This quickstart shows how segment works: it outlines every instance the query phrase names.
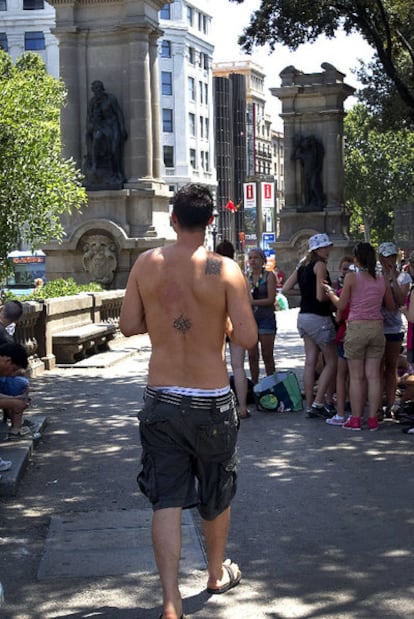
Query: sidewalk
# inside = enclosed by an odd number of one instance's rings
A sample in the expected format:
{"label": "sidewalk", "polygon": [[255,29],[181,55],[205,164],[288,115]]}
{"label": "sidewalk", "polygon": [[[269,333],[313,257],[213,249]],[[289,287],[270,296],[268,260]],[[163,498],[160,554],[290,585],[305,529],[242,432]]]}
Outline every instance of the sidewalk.
{"label": "sidewalk", "polygon": [[[347,432],[316,419],[306,419],[303,413],[260,413],[252,410],[252,418],[242,421],[239,440],[239,490],[233,503],[228,555],[242,565],[242,584],[224,596],[209,596],[206,592],[205,559],[197,511],[185,512],[181,579],[186,615],[199,619],[380,619],[399,619],[412,616],[414,559],[413,544],[413,441],[394,422],[385,422],[377,433]],[[35,412],[44,414],[49,422],[15,497],[1,499],[3,529],[0,538],[0,579],[5,587],[6,605],[0,616],[6,619],[36,619],[101,617],[107,619],[159,619],[160,593],[150,542],[151,511],[136,485],[140,454],[136,416],[145,382],[149,348],[148,338],[140,337],[136,342],[140,351],[111,367],[66,369],[44,374],[33,381]],[[303,347],[296,331],[296,309],[278,313],[278,335],[274,351],[278,369],[294,369],[301,378]]]}

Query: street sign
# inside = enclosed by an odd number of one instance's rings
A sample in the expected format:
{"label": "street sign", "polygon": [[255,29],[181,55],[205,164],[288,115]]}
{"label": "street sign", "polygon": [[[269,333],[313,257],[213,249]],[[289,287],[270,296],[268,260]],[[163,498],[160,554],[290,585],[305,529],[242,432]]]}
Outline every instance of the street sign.
{"label": "street sign", "polygon": [[265,232],[267,233],[262,233],[262,246],[263,250],[270,249],[270,243],[275,243],[275,233],[273,232]]}

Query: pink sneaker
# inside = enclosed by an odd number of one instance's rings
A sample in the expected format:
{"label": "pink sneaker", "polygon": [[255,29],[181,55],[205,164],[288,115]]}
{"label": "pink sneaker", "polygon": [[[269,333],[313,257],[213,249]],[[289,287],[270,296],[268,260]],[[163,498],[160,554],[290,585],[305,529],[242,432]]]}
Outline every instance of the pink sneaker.
{"label": "pink sneaker", "polygon": [[379,423],[377,418],[375,417],[368,417],[367,422],[368,428],[370,431],[374,431],[378,430],[379,426]]}
{"label": "pink sneaker", "polygon": [[358,417],[350,416],[346,422],[342,425],[343,428],[349,430],[360,431],[361,429],[361,419]]}

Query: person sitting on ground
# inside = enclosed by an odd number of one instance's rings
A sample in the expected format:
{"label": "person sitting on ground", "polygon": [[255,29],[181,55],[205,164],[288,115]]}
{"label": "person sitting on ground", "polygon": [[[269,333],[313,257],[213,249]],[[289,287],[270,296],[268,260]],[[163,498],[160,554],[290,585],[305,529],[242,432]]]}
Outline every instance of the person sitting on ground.
{"label": "person sitting on ground", "polygon": [[[21,370],[10,376],[0,376],[0,396],[4,396],[8,403],[8,398],[18,398],[20,402],[25,402],[26,406],[23,410],[21,406],[17,401],[11,406],[2,406],[4,413],[4,420],[10,419],[11,423],[11,429],[10,431],[13,436],[27,436],[31,434],[30,429],[23,426],[23,413],[29,402],[29,381]],[[18,300],[13,300],[5,303],[0,310],[0,345],[6,343],[15,343],[14,331],[23,314],[23,306]]]}
{"label": "person sitting on ground", "polygon": [[[0,380],[4,378],[13,377],[19,370],[25,370],[28,366],[28,356],[26,350],[22,345],[12,342],[0,343]],[[0,408],[6,409],[12,412],[12,425],[9,431],[9,437],[12,438],[32,435],[30,430],[22,426],[22,418],[24,410],[28,407],[28,400],[24,396],[13,394],[9,394],[0,392]],[[4,383],[2,389],[4,392]]]}
{"label": "person sitting on ground", "polygon": [[[239,417],[243,419],[251,416],[247,409],[247,404],[248,382],[246,373],[244,367],[244,363],[246,350],[237,344],[234,343],[229,340],[230,357],[234,380],[234,386],[238,403],[238,407]],[[229,240],[224,240],[216,246],[216,253],[234,259],[235,250],[233,245]]]}

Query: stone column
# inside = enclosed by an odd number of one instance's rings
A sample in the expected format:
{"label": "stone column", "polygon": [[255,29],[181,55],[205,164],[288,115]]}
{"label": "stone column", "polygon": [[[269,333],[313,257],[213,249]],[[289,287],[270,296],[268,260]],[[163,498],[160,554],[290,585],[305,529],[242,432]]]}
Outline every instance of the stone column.
{"label": "stone column", "polygon": [[[271,93],[281,100],[285,150],[284,163],[285,193],[285,205],[280,212],[279,233],[275,246],[283,258],[283,267],[288,272],[293,269],[298,260],[306,249],[309,236],[318,232],[326,232],[333,240],[335,249],[331,254],[334,262],[344,253],[344,249],[349,247],[348,219],[344,202],[343,137],[343,119],[345,115],[343,104],[347,97],[353,94],[355,89],[344,83],[344,75],[329,63],[322,63],[323,72],[306,74],[291,66],[285,68],[281,73],[281,87],[271,89]],[[294,160],[295,143],[300,138],[311,139],[315,138],[324,151],[322,167],[320,178],[325,199],[318,207],[304,203],[303,185],[304,181],[304,160]]]}
{"label": "stone column", "polygon": [[160,98],[158,52],[157,40],[161,33],[158,32],[150,36],[150,42],[149,46],[150,58],[151,92],[151,107],[152,127],[153,149],[153,174],[154,178],[159,179],[161,178],[161,164],[162,160],[160,126],[161,128],[160,109]]}

